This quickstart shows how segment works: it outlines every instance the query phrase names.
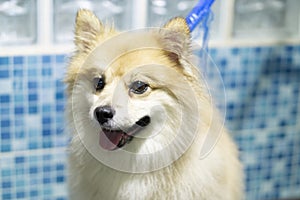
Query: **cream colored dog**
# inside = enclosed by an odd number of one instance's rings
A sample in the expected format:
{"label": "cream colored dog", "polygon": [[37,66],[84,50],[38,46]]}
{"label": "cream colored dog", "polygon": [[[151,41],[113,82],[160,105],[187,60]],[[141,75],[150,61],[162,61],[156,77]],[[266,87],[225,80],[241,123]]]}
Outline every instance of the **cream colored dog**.
{"label": "cream colored dog", "polygon": [[189,29],[183,18],[175,18],[171,20],[161,29],[150,29],[119,33],[110,26],[102,24],[94,14],[86,10],[79,10],[76,20],[75,41],[77,50],[72,57],[66,75],[67,92],[68,96],[67,111],[69,130],[72,134],[72,139],[69,150],[69,185],[70,199],[107,200],[122,199],[167,199],[238,200],[243,198],[243,174],[236,147],[230,138],[222,124],[200,77],[196,67],[191,62],[191,45]]}

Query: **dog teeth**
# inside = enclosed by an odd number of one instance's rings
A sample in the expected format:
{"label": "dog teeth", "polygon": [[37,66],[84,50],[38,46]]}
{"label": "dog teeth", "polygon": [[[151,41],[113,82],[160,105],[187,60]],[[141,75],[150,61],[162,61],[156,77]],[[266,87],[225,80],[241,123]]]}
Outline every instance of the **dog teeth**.
{"label": "dog teeth", "polygon": [[125,141],[123,135],[119,142],[117,146],[120,148],[124,146],[125,145]]}
{"label": "dog teeth", "polygon": [[121,138],[117,146],[120,148],[124,146],[125,144],[130,142],[133,138],[132,136],[127,136],[129,135],[124,134]]}
{"label": "dog teeth", "polygon": [[124,136],[121,137],[123,138],[121,138],[119,143],[122,144],[125,142]]}

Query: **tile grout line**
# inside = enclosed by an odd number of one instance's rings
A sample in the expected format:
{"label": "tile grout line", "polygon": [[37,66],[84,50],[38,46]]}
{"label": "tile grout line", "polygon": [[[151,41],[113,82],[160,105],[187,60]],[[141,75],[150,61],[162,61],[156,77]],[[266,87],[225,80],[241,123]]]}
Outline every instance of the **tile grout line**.
{"label": "tile grout line", "polygon": [[46,154],[49,153],[67,153],[67,146],[65,147],[58,147],[44,148],[28,150],[13,151],[9,152],[0,152],[0,159],[3,158],[13,156],[22,155],[27,155],[34,154],[39,156],[40,155]]}

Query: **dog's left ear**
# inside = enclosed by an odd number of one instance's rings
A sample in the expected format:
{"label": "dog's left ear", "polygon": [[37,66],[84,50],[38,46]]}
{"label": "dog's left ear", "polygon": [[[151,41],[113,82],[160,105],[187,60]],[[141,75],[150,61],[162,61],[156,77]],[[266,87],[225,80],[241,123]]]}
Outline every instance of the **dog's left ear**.
{"label": "dog's left ear", "polygon": [[173,18],[165,24],[163,28],[169,29],[184,34],[189,37],[190,35],[190,30],[188,26],[188,24],[187,24],[185,19],[181,17],[177,17]]}
{"label": "dog's left ear", "polygon": [[165,24],[162,30],[162,42],[164,47],[166,51],[169,51],[168,56],[174,61],[179,61],[179,59],[183,58],[187,58],[191,53],[190,47],[191,43],[191,39],[190,30],[187,24],[185,19],[181,17],[175,17]]}
{"label": "dog's left ear", "polygon": [[114,31],[112,27],[107,25],[104,26],[103,24],[97,17],[94,13],[88,10],[84,9],[80,9],[77,13],[76,19],[75,30],[75,41],[74,41],[76,46],[79,51],[87,53],[91,51],[101,40],[103,40],[110,35],[113,34]]}

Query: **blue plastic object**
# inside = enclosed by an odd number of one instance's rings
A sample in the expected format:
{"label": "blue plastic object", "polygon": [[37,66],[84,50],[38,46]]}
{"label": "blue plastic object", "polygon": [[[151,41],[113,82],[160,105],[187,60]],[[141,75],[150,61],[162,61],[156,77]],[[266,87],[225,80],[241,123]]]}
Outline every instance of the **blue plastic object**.
{"label": "blue plastic object", "polygon": [[192,32],[199,23],[209,16],[210,12],[210,8],[212,4],[213,4],[215,0],[199,0],[198,4],[196,5],[188,15],[186,18],[186,21],[188,25],[191,32]]}
{"label": "blue plastic object", "polygon": [[215,0],[199,0],[199,1],[186,18],[186,21],[189,27],[191,33],[197,26],[197,25],[201,25],[198,27],[203,30],[201,30],[203,34],[202,39],[202,50],[199,55],[201,58],[201,64],[203,72],[204,74],[207,70],[207,63],[208,55],[207,57],[208,47],[209,26],[209,25],[212,19],[212,13],[210,9]]}

